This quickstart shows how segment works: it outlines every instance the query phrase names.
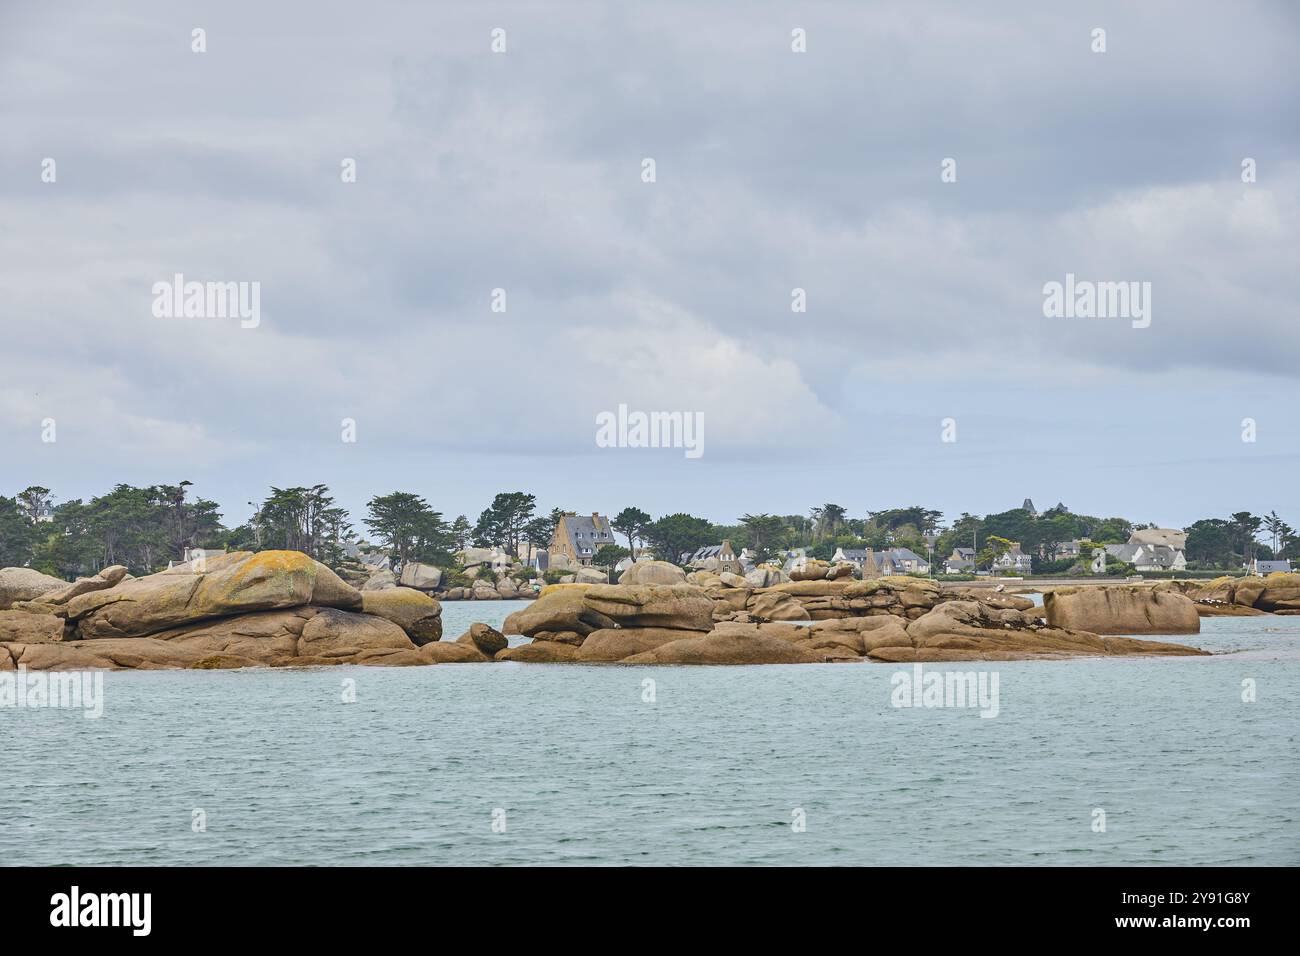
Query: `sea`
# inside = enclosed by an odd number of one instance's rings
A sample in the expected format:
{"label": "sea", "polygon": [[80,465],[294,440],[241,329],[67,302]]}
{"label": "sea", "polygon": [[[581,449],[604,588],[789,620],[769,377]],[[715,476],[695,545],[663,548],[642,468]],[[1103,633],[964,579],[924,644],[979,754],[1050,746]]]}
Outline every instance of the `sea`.
{"label": "sea", "polygon": [[[996,678],[997,713],[945,698],[942,706],[900,706],[899,686],[917,677],[911,666],[871,663],[778,666],[646,667],[491,663],[402,668],[338,667],[220,671],[129,671],[104,674],[102,717],[69,708],[0,708],[0,738],[9,763],[0,778],[0,860],[9,865],[193,865],[681,865],[1300,864],[1300,617],[1205,618],[1201,635],[1176,638],[1214,652],[1212,657],[951,664],[925,667]],[[447,640],[478,619],[498,626],[521,602],[448,602],[443,606]]]}

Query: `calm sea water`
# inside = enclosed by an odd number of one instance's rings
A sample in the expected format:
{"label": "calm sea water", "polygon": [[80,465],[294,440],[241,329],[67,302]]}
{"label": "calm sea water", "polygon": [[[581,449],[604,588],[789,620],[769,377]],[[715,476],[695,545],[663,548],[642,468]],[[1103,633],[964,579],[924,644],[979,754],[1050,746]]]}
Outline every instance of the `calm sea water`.
{"label": "calm sea water", "polygon": [[[60,710],[0,710],[0,736],[9,761],[0,779],[0,834],[6,864],[1013,864],[1300,864],[1300,618],[1208,619],[1195,643],[1222,656],[1176,660],[1099,660],[998,663],[1000,714],[992,720],[959,709],[894,709],[889,701],[894,664],[690,668],[640,668],[501,664],[208,672],[119,672],[105,675],[105,715],[98,721]],[[449,640],[475,619],[499,623],[516,602],[445,604]],[[1256,680],[1258,700],[1242,703],[1242,680]],[[342,703],[343,680],[355,680],[356,703]],[[1093,832],[1095,808],[1105,810],[1106,832]],[[193,832],[194,811],[206,813],[206,832]],[[496,810],[505,810],[505,833],[492,832]],[[643,701],[645,679],[655,680],[655,702]],[[800,810],[807,829],[791,827]]]}

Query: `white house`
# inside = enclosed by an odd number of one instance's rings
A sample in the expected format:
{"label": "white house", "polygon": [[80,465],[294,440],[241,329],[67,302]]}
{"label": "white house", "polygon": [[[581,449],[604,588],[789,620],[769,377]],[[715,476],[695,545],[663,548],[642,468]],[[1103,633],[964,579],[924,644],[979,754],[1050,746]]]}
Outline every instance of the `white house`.
{"label": "white house", "polygon": [[993,570],[1008,571],[1021,574],[1032,572],[1032,560],[1031,556],[1021,551],[1020,544],[1016,541],[1008,551],[995,558],[993,562]]}
{"label": "white house", "polygon": [[[908,548],[889,548],[877,552],[873,551],[871,556],[877,573],[884,574],[929,574],[930,566],[926,560]],[[832,558],[832,563],[850,563],[860,571],[864,569],[868,553],[868,549],[851,549],[837,548]]]}
{"label": "white house", "polygon": [[1116,559],[1133,565],[1137,571],[1180,571],[1186,568],[1185,551],[1164,544],[1134,543],[1131,538],[1129,543],[1122,545],[1108,545],[1104,547],[1108,555]]}

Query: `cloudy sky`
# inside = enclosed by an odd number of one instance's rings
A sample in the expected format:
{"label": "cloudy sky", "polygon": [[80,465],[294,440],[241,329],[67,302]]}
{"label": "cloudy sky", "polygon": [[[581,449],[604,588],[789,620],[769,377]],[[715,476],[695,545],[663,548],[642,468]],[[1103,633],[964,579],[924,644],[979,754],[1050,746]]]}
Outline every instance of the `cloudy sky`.
{"label": "cloudy sky", "polygon": [[[371,494],[415,490],[448,515],[477,514],[498,490],[531,490],[545,509],[685,511],[728,522],[745,512],[798,512],[834,500],[854,514],[916,502],[952,515],[1063,501],[1075,510],[1173,525],[1246,508],[1300,520],[1300,309],[1294,285],[1300,260],[1300,9],[1289,3],[1003,3],[984,15],[964,3],[669,3],[482,3],[24,2],[0,2],[0,494],[43,483],[61,500],[104,492],[113,484],[191,481],[238,523],[271,485],[328,483],[358,517]],[[152,285],[177,273],[194,280],[260,282],[262,322],[154,317]],[[1070,272],[1085,280],[1151,282],[1151,321],[1043,317],[1043,286]],[[704,413],[704,451],[596,447],[596,414],[618,408]],[[807,313],[791,312],[793,288],[806,289]],[[956,159],[957,182],[940,181],[943,159]],[[506,289],[507,312],[491,311],[494,288]],[[356,159],[357,182],[342,182],[343,159]],[[342,419],[356,420],[356,442],[341,441]],[[1243,159],[1255,159],[1257,182],[1242,183]],[[941,441],[943,419],[955,419],[956,442]],[[192,51],[194,28],[206,30],[206,53]],[[806,53],[791,51],[794,29],[806,31]],[[505,30],[506,52],[491,51],[493,29]],[[1256,442],[1241,441],[1245,418],[1256,421]],[[55,159],[56,182],[41,181],[45,159]],[[643,159],[655,159],[655,182],[642,181]]]}

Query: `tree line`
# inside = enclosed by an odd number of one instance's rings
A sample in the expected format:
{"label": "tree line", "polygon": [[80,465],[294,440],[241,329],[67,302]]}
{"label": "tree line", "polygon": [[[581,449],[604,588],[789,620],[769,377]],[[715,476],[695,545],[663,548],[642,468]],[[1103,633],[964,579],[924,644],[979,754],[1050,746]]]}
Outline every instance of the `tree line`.
{"label": "tree line", "polygon": [[[191,481],[143,487],[119,484],[101,496],[56,503],[51,489],[33,486],[0,500],[0,566],[29,566],[67,579],[122,563],[134,574],[148,574],[184,558],[187,549],[299,550],[336,567],[352,548],[382,552],[398,563],[418,561],[445,567],[455,565],[455,554],[469,547],[500,548],[526,561],[549,545],[564,509],[539,512],[535,496],[521,491],[498,493],[472,524],[464,514],[448,520],[419,494],[397,491],[369,499],[359,534],[346,510],[337,504],[326,484],[272,489],[242,524],[226,526],[217,502],[191,495]],[[1014,542],[1033,557],[1036,571],[1065,570],[1055,556],[1063,543],[1080,539],[1097,546],[1126,542],[1134,530],[1154,525],[1073,513],[1062,503],[1038,515],[1021,508],[982,517],[964,513],[945,525],[942,512],[917,506],[885,509],[853,518],[842,505],[827,503],[811,508],[806,515],[744,514],[733,524],[718,524],[682,511],[653,518],[639,507],[624,507],[609,522],[620,541],[601,548],[594,563],[604,567],[648,549],[662,559],[678,562],[679,557],[728,538],[737,552],[748,547],[758,561],[776,559],[799,547],[813,557],[829,560],[838,549],[905,547],[940,561],[958,547],[973,548],[984,566]],[[1300,558],[1300,537],[1275,511],[1263,517],[1240,511],[1225,518],[1203,518],[1186,527],[1189,569],[1232,570],[1253,559]]]}

